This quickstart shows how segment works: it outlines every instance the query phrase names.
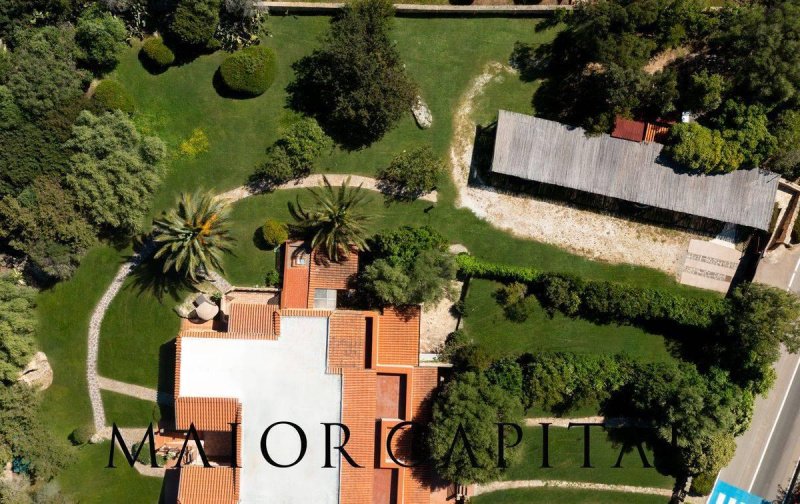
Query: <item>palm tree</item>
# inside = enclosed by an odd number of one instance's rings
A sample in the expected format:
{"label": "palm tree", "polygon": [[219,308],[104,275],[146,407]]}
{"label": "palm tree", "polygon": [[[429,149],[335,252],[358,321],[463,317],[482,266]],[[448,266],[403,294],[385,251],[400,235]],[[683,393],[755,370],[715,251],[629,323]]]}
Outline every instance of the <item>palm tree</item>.
{"label": "palm tree", "polygon": [[323,250],[331,261],[336,261],[351,248],[359,250],[369,250],[365,239],[366,231],[363,225],[369,218],[360,208],[366,201],[367,196],[360,185],[356,187],[349,187],[350,180],[349,176],[339,188],[334,188],[325,176],[321,187],[308,189],[315,204],[314,208],[308,210],[303,207],[298,196],[295,204],[289,202],[289,212],[297,223],[291,229],[309,239],[312,250]]}
{"label": "palm tree", "polygon": [[164,260],[163,273],[173,270],[194,282],[198,281],[198,271],[221,270],[222,254],[229,251],[233,240],[229,233],[227,215],[227,204],[210,193],[182,194],[178,202],[178,206],[164,213],[161,218],[154,220],[154,240],[156,247],[155,258]]}

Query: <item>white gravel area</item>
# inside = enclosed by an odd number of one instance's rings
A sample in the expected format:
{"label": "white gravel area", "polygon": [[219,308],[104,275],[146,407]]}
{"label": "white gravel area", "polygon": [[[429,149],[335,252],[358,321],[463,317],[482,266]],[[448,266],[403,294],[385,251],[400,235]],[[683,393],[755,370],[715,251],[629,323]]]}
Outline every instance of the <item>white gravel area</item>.
{"label": "white gravel area", "polygon": [[[438,303],[434,305],[424,305],[421,316],[420,353],[439,353],[443,346],[448,335],[456,329],[458,320],[452,315],[451,311],[454,301],[445,297]],[[463,282],[453,281],[451,289],[457,295],[461,290]]]}
{"label": "white gravel area", "polygon": [[709,238],[697,234],[640,223],[593,211],[579,209],[555,202],[539,200],[527,195],[507,194],[488,186],[469,186],[468,182],[476,125],[473,119],[473,107],[475,100],[491,81],[514,71],[511,67],[492,61],[472,82],[461,98],[454,115],[454,136],[450,152],[452,175],[458,191],[457,206],[467,208],[496,227],[518,236],[552,244],[591,259],[617,263],[626,263],[654,268],[673,274],[677,273],[691,239],[705,239]]}

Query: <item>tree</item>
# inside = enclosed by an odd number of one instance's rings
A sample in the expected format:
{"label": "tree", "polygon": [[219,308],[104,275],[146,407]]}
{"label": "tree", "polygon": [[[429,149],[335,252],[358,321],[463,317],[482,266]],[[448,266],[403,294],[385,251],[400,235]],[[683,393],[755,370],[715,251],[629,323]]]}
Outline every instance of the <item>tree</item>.
{"label": "tree", "polygon": [[72,154],[69,159],[70,168],[66,177],[66,185],[75,196],[78,206],[92,224],[101,232],[119,235],[129,235],[142,230],[142,220],[149,207],[151,194],[161,181],[162,163],[166,153],[164,144],[157,137],[145,137],[140,135],[131,119],[122,111],[117,110],[96,116],[87,111],[82,112],[75,123],[72,136],[65,146]]}
{"label": "tree", "polygon": [[[501,473],[497,463],[497,429],[496,422],[517,422],[521,414],[519,401],[515,397],[496,385],[491,384],[483,374],[468,372],[458,375],[445,385],[433,408],[432,420],[430,424],[429,448],[438,474],[449,480],[462,484],[480,483],[497,479]],[[460,425],[473,451],[477,467],[473,467],[462,437],[456,437]],[[512,454],[508,450],[507,457],[512,459]]]}
{"label": "tree", "polygon": [[779,357],[781,344],[785,345],[790,352],[797,352],[800,348],[800,299],[793,295],[773,287],[748,282],[736,288],[730,296],[729,308],[725,317],[719,337],[718,350],[722,362],[736,363],[736,371],[731,377],[743,387],[757,393],[764,393],[771,384],[774,373],[771,366]]}
{"label": "tree", "polygon": [[782,112],[777,118],[775,126],[776,147],[774,156],[769,165],[770,169],[777,172],[790,179],[796,179],[800,174],[800,111],[793,110],[789,109]]}
{"label": "tree", "polygon": [[61,104],[80,95],[83,87],[83,75],[76,69],[75,56],[77,50],[74,39],[74,30],[65,26],[26,30],[19,38],[20,42],[13,54],[14,67],[8,79],[7,85],[15,97],[20,108],[24,113],[34,118],[43,116],[48,112],[57,108]]}
{"label": "tree", "polygon": [[16,252],[27,255],[37,271],[50,279],[66,279],[74,272],[86,250],[95,243],[94,233],[81,214],[77,212],[74,198],[69,192],[64,190],[56,179],[41,175],[18,197],[7,196],[0,201],[0,241]]}
{"label": "tree", "polygon": [[708,128],[697,123],[678,123],[671,127],[669,143],[664,149],[664,153],[682,167],[694,171],[698,171],[706,173],[725,173],[738,169],[745,159],[739,143],[725,139],[719,131]]}
{"label": "tree", "polygon": [[174,12],[172,21],[170,25],[170,33],[179,44],[189,49],[200,50],[208,48],[211,43],[219,22],[220,0],[181,0]]}
{"label": "tree", "polygon": [[705,113],[717,109],[722,103],[724,94],[729,86],[727,80],[723,75],[716,73],[711,73],[706,70],[702,70],[691,75],[688,95],[689,97],[689,105],[694,112]]}
{"label": "tree", "polygon": [[109,13],[102,10],[96,5],[86,9],[78,20],[75,35],[75,39],[79,49],[78,56],[87,66],[102,73],[112,70],[118,65],[120,55],[126,48],[127,31],[123,22]]}
{"label": "tree", "polygon": [[222,254],[229,252],[234,239],[230,236],[228,218],[228,207],[226,202],[209,193],[184,194],[180,197],[177,207],[162,214],[161,218],[154,220],[153,240],[156,246],[154,259],[163,260],[163,273],[174,272],[194,282],[199,281],[199,272],[209,272],[222,269]]}
{"label": "tree", "polygon": [[346,4],[340,15],[333,20],[322,47],[292,65],[297,79],[289,86],[290,100],[294,107],[316,117],[331,136],[338,142],[348,148],[358,148],[371,144],[389,131],[402,115],[408,113],[417,93],[415,85],[407,75],[397,50],[391,40],[390,33],[394,10],[389,0],[357,0]]}
{"label": "tree", "polygon": [[450,281],[455,277],[456,269],[452,256],[447,250],[447,240],[438,232],[428,227],[403,227],[376,235],[371,242],[372,253],[371,261],[364,269],[361,279],[362,288],[380,305],[407,305],[425,303],[436,303],[449,293]]}
{"label": "tree", "polygon": [[307,189],[315,205],[311,210],[304,208],[298,196],[295,203],[288,202],[289,211],[296,224],[290,226],[291,230],[304,236],[309,242],[312,250],[324,252],[331,261],[339,261],[350,249],[363,250],[369,249],[365,237],[366,232],[364,225],[369,218],[362,208],[367,201],[367,196],[360,185],[354,188],[349,186],[350,178],[345,179],[339,188],[335,189],[324,175],[322,187]]}
{"label": "tree", "polygon": [[719,115],[712,120],[712,125],[721,131],[721,136],[730,142],[735,142],[739,147],[743,156],[742,166],[749,168],[759,168],[768,159],[772,156],[777,143],[775,138],[768,129],[768,120],[765,108],[760,105],[746,105],[733,100],[728,100],[722,108]]}
{"label": "tree", "polygon": [[19,370],[25,366],[34,352],[34,344],[36,323],[35,304],[35,289],[19,284],[17,276],[10,274],[2,274],[0,278],[0,342],[0,381],[10,383],[16,380]]}
{"label": "tree", "polygon": [[381,190],[394,199],[411,201],[434,190],[445,169],[444,163],[434,154],[429,144],[409,151],[405,151],[394,157],[389,166],[381,170],[377,175],[381,183]]}
{"label": "tree", "polygon": [[683,451],[682,457],[684,461],[686,470],[693,475],[697,475],[706,473],[715,474],[728,464],[733,457],[736,449],[736,443],[732,434],[723,432],[718,432],[708,435],[701,435],[700,439],[696,440]]}
{"label": "tree", "polygon": [[785,0],[768,3],[761,2],[731,6],[724,11],[720,28],[710,42],[710,53],[724,62],[729,76],[742,95],[770,107],[796,99],[800,85],[800,36],[800,3],[793,0]]}

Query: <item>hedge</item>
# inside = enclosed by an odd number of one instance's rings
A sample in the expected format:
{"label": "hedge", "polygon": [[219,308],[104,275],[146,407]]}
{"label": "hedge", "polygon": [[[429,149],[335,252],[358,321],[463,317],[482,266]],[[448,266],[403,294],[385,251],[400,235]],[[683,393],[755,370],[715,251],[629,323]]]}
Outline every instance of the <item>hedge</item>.
{"label": "hedge", "polygon": [[504,282],[526,282],[545,308],[551,311],[558,310],[570,316],[577,315],[604,322],[613,321],[626,324],[638,322],[670,322],[685,326],[704,328],[711,326],[726,311],[727,303],[724,298],[689,298],[651,288],[643,288],[605,281],[585,280],[572,275],[542,272],[533,268],[504,265],[483,261],[467,254],[461,254],[456,258],[460,274]]}
{"label": "hedge", "polygon": [[175,60],[175,55],[164,43],[162,39],[158,37],[154,37],[146,40],[142,47],[142,53],[148,61],[156,66],[163,68],[170,66]]}
{"label": "hedge", "polygon": [[111,110],[117,109],[127,113],[132,114],[135,110],[134,99],[125,87],[119,81],[108,79],[103,79],[97,86],[94,93],[93,98],[106,109]]}
{"label": "hedge", "polygon": [[227,57],[220,66],[220,77],[227,88],[231,91],[249,96],[257,96],[265,92],[270,86],[274,80],[276,71],[276,57],[274,51],[264,46],[249,46]]}

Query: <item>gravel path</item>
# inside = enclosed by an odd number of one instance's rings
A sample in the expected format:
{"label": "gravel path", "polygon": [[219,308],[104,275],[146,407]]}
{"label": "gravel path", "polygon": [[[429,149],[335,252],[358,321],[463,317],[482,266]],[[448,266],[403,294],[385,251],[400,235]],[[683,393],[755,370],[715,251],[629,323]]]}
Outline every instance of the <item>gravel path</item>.
{"label": "gravel path", "polygon": [[[377,179],[356,175],[334,174],[324,175],[333,186],[341,185],[349,176],[351,186],[356,186],[360,185],[365,189],[380,192]],[[318,187],[323,183],[323,174],[312,174],[302,179],[291,181],[276,188],[278,190]],[[234,202],[255,194],[248,186],[242,186],[226,192],[219,195],[219,198],[228,199]],[[439,199],[436,190],[417,199],[436,203],[435,202]]]}
{"label": "gravel path", "polygon": [[648,487],[642,487],[626,485],[618,485],[595,483],[552,480],[519,480],[515,481],[499,481],[481,485],[475,485],[474,490],[475,496],[502,490],[551,487],[560,488],[568,488],[601,491],[611,491],[629,493],[633,493],[671,497],[673,492],[669,489]]}
{"label": "gravel path", "polygon": [[100,389],[109,391],[147,401],[156,402],[165,402],[163,397],[159,397],[159,392],[154,389],[133,384],[123,382],[100,376],[97,376],[97,381]]}
{"label": "gravel path", "polygon": [[99,378],[97,372],[97,364],[99,340],[101,325],[106,312],[110,304],[121,288],[126,278],[138,261],[138,255],[133,260],[123,265],[118,271],[111,283],[94,309],[90,320],[88,336],[87,369],[87,378],[95,431],[99,433],[106,428],[106,419],[100,389]]}
{"label": "gravel path", "polygon": [[701,235],[634,222],[614,216],[520,195],[504,193],[492,187],[468,184],[475,132],[475,123],[472,117],[475,100],[491,81],[515,74],[511,67],[493,61],[487,65],[462,96],[456,109],[453,122],[454,134],[450,152],[452,175],[458,191],[457,206],[469,208],[478,216],[498,228],[518,236],[555,245],[591,259],[645,266],[676,274],[692,238],[708,239]]}

